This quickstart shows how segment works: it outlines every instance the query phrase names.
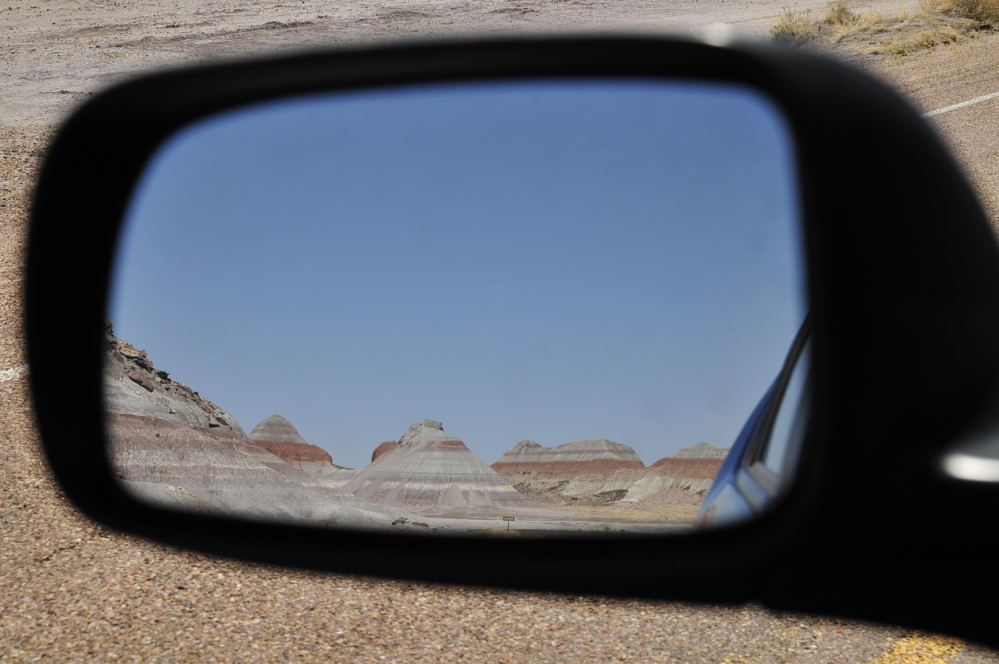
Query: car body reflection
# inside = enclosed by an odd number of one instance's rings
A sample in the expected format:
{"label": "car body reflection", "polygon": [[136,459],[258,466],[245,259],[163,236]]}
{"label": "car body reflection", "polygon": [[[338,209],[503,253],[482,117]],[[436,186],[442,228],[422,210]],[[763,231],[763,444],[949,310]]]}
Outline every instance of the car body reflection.
{"label": "car body reflection", "polygon": [[808,371],[810,325],[807,318],[792,345],[781,371],[752,413],[732,446],[699,510],[696,522],[699,527],[723,525],[749,519],[768,508],[790,480],[803,442],[809,406]]}

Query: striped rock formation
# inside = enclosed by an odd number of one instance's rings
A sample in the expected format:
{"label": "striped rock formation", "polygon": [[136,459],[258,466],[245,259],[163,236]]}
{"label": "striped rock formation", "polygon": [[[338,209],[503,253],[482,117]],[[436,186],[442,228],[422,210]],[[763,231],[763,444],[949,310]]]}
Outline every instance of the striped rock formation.
{"label": "striped rock formation", "polygon": [[650,506],[673,504],[688,505],[699,504],[714,478],[728,450],[703,443],[680,450],[675,456],[662,458],[647,469],[634,450],[629,446],[603,439],[578,441],[547,448],[531,441],[520,441],[491,466],[519,491],[531,497],[553,503],[571,503],[591,505],[603,505],[640,502]]}
{"label": "striped rock formation", "polygon": [[645,474],[645,465],[631,447],[605,439],[575,441],[547,448],[533,441],[520,441],[491,466],[519,491],[526,495],[552,502],[580,502],[584,504],[608,504],[623,498],[631,486]]}
{"label": "striped rock formation", "polygon": [[694,446],[682,449],[673,456],[660,459],[649,467],[643,477],[630,487],[624,501],[629,502],[680,502],[688,504],[699,504],[710,487],[729,449],[716,447],[706,443],[699,443]]}
{"label": "striped rock formation", "polygon": [[289,519],[350,526],[386,526],[412,514],[403,510],[372,505],[330,489],[322,473],[305,473],[291,466],[285,460],[250,442],[234,417],[187,386],[170,379],[168,374],[155,368],[146,353],[115,337],[109,326],[106,333],[104,378],[110,458],[115,473],[129,492],[138,497],[167,507],[284,520]]}
{"label": "striped rock formation", "polygon": [[373,455],[374,461],[359,472],[343,489],[369,502],[401,506],[416,513],[433,516],[489,516],[493,518],[513,510],[540,507],[517,491],[466,446],[464,442],[447,434],[439,421],[426,420],[409,427],[395,446],[387,445],[381,454]]}
{"label": "striped rock formation", "polygon": [[284,460],[293,467],[308,473],[318,473],[333,465],[332,457],[323,449],[304,440],[292,424],[283,416],[275,414],[265,419],[256,425],[249,435],[251,442]]}

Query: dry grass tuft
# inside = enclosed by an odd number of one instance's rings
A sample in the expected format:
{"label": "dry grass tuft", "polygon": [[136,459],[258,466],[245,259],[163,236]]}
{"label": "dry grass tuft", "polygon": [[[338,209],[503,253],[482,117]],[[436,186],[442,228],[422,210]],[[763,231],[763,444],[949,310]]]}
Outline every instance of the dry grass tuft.
{"label": "dry grass tuft", "polygon": [[824,22],[829,25],[848,26],[856,25],[861,21],[861,16],[849,9],[844,3],[840,2],[830,6],[824,18]]}
{"label": "dry grass tuft", "polygon": [[904,56],[922,51],[931,50],[937,46],[960,42],[962,35],[956,29],[950,26],[943,26],[924,30],[918,33],[911,39],[898,42],[886,41],[870,46],[866,52],[873,54],[888,54],[894,56]]}
{"label": "dry grass tuft", "polygon": [[837,4],[830,7],[824,19],[823,36],[828,37],[832,43],[836,44],[851,36],[869,29],[873,25],[884,22],[885,18],[881,14],[873,12],[861,15],[849,10],[845,5]]}
{"label": "dry grass tuft", "polygon": [[774,40],[783,42],[793,45],[799,45],[812,39],[815,35],[815,30],[809,10],[794,10],[786,6],[780,17],[771,29],[771,35]]}
{"label": "dry grass tuft", "polygon": [[774,39],[795,45],[813,41],[819,47],[875,55],[904,56],[975,38],[978,31],[992,29],[994,24],[999,24],[999,0],[922,0],[917,8],[897,15],[887,16],[871,13],[861,15],[853,11],[841,0],[829,6],[821,21],[812,21],[808,12],[787,8],[770,31]]}
{"label": "dry grass tuft", "polygon": [[994,27],[999,24],[999,0],[935,0],[938,7],[945,11],[950,11],[964,17],[978,22],[985,26]]}

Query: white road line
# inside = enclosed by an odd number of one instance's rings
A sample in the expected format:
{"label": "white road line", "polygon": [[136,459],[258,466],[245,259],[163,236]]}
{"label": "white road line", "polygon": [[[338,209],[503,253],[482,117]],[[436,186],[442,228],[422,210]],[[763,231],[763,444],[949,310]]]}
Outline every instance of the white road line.
{"label": "white road line", "polygon": [[993,99],[999,97],[999,91],[995,92],[978,97],[962,102],[924,113],[925,117],[931,117],[951,111]]}
{"label": "white road line", "polygon": [[0,382],[4,382],[17,379],[27,374],[28,372],[28,364],[3,370],[0,370]]}

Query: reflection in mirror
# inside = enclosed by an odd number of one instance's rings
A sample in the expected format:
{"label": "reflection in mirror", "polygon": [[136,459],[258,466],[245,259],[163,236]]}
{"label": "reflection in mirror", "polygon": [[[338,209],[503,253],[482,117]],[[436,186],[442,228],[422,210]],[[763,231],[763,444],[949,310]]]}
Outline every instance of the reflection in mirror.
{"label": "reflection in mirror", "polygon": [[[634,80],[573,80],[433,85],[291,98],[220,113],[177,132],[154,154],[129,206],[112,286],[105,369],[111,456],[116,474],[133,495],[170,508],[413,532],[531,533],[681,531],[713,519],[708,493],[743,501],[730,515],[759,511],[763,494],[739,495],[738,475],[764,454],[759,445],[737,445],[747,434],[773,428],[778,409],[770,406],[793,374],[786,361],[805,313],[792,142],[779,111],[761,94],[736,85]],[[794,418],[784,413],[777,428],[786,431]],[[802,403],[799,377],[791,401]]]}

